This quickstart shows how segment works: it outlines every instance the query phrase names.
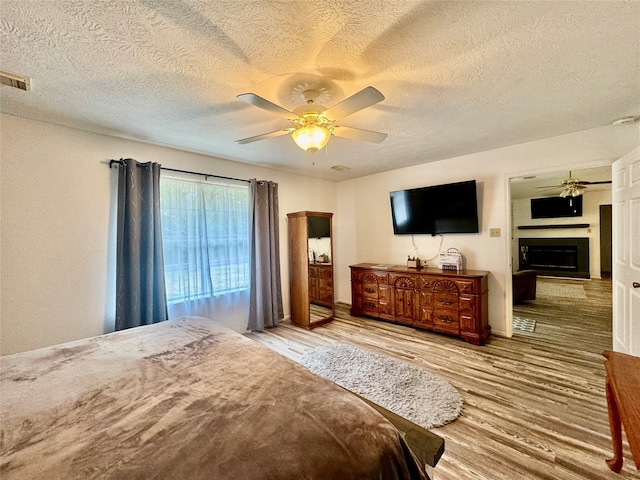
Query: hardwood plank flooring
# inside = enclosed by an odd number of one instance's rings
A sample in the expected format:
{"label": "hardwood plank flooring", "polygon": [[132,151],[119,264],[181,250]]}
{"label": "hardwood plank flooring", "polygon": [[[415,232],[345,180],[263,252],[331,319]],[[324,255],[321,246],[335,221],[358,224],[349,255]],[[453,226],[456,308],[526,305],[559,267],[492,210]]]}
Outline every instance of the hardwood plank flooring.
{"label": "hardwood plank flooring", "polygon": [[537,320],[534,333],[515,333],[511,339],[492,336],[486,346],[477,347],[455,338],[371,319],[349,316],[349,305],[337,304],[335,320],[324,326],[308,331],[284,322],[277,328],[247,336],[297,361],[305,351],[316,346],[336,342],[346,342],[376,350],[422,367],[446,378],[459,390],[465,402],[462,415],[454,422],[432,430],[445,439],[445,451],[432,476],[438,480],[493,479],[497,480],[528,479],[563,480],[640,479],[631,459],[628,445],[624,442],[624,465],[620,475],[611,472],[604,461],[612,454],[605,394],[605,374],[601,352],[611,348],[611,280],[577,280],[540,278],[540,282],[583,286],[587,299],[540,296],[535,300],[514,308],[514,315]]}

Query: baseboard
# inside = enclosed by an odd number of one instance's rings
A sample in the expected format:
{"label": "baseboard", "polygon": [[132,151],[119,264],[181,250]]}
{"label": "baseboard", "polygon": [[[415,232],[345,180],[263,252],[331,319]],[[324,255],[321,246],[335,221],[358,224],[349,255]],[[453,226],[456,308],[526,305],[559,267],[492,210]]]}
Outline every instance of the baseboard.
{"label": "baseboard", "polygon": [[511,337],[507,336],[506,332],[501,330],[495,330],[492,326],[491,336],[495,336],[505,338],[509,338]]}
{"label": "baseboard", "polygon": [[591,278],[597,279],[597,277],[586,278],[578,277],[559,276],[547,275],[543,275],[538,275],[538,278],[554,279],[561,280],[576,280],[587,281],[591,280]]}

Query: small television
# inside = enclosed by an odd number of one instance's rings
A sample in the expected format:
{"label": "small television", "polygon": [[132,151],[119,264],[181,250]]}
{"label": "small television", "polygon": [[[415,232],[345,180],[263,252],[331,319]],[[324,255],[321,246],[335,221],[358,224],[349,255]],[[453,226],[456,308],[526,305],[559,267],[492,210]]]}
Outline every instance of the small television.
{"label": "small television", "polygon": [[479,232],[476,185],[475,179],[468,181],[390,192],[391,209],[394,234],[430,234],[475,233]]}
{"label": "small television", "polygon": [[550,197],[532,198],[530,201],[531,207],[531,219],[548,218],[571,217],[582,216],[583,212],[583,205],[582,196],[573,197],[569,196],[565,197],[554,196]]}

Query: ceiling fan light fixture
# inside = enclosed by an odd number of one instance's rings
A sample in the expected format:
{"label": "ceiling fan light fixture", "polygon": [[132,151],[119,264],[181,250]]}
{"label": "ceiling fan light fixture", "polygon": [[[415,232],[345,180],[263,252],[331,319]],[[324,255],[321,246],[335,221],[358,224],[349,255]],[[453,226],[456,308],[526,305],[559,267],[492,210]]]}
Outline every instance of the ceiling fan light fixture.
{"label": "ceiling fan light fixture", "polygon": [[332,122],[325,117],[322,112],[311,111],[306,113],[299,114],[299,118],[291,120],[296,128],[292,133],[292,137],[294,141],[302,150],[313,153],[321,149],[327,144],[332,132]]}
{"label": "ceiling fan light fixture", "polygon": [[337,119],[347,116],[383,101],[385,97],[374,87],[369,86],[363,89],[329,108],[314,103],[318,96],[318,91],[309,88],[301,93],[306,104],[298,107],[291,111],[277,105],[253,93],[238,94],[238,99],[268,111],[288,120],[293,124],[293,128],[282,129],[267,133],[238,140],[235,142],[245,144],[290,133],[295,143],[303,150],[313,153],[325,147],[331,135],[375,143],[379,143],[386,139],[387,134],[339,125],[335,123]]}
{"label": "ceiling fan light fixture", "polygon": [[582,189],[576,184],[567,184],[563,190],[560,194],[560,197],[565,198],[569,196],[572,197],[576,197],[582,195]]}
{"label": "ceiling fan light fixture", "polygon": [[327,143],[330,137],[331,133],[329,129],[313,124],[298,128],[292,132],[292,137],[295,143],[303,150],[313,153],[323,148]]}

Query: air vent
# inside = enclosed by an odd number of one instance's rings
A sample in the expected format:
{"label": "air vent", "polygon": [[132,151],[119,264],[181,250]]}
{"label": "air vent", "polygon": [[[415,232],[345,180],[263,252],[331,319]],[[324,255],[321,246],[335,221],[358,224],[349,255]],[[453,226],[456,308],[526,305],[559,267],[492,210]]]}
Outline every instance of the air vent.
{"label": "air vent", "polygon": [[331,167],[332,169],[337,171],[340,172],[345,172],[351,170],[348,167],[340,165],[335,165]]}
{"label": "air vent", "polygon": [[7,72],[0,71],[0,82],[1,84],[27,91],[31,90],[31,80],[30,78]]}

